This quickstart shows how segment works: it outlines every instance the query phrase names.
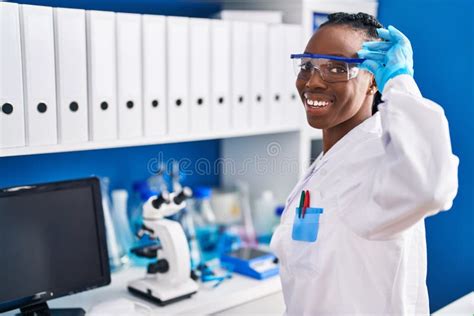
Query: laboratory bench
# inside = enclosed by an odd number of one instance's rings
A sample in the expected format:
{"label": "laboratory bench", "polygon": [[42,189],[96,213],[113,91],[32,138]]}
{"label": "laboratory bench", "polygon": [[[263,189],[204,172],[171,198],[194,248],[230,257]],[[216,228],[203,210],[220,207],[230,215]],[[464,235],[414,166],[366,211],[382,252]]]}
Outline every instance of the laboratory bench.
{"label": "laboratory bench", "polygon": [[[128,282],[144,277],[146,268],[132,266],[113,273],[111,277],[111,285],[84,292],[48,301],[49,308],[82,308],[87,312],[97,304],[122,298],[134,300],[152,308],[152,315],[238,315],[258,314],[275,315],[282,315],[285,308],[281,288],[280,278],[276,276],[263,280],[257,280],[234,273],[231,279],[226,280],[216,287],[212,288],[213,282],[205,283],[200,283],[199,291],[190,298],[164,306],[159,306],[148,301],[132,295],[127,289]],[[7,312],[5,315],[15,315],[19,310]]]}

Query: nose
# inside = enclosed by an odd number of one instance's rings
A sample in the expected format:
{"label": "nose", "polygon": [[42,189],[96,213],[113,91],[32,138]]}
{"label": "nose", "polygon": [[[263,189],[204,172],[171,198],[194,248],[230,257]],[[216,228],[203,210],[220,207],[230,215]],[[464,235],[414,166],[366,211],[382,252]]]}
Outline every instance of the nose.
{"label": "nose", "polygon": [[305,86],[310,89],[318,88],[325,89],[327,88],[327,84],[323,79],[321,75],[320,70],[316,68],[314,68],[310,77],[306,83],[306,85]]}

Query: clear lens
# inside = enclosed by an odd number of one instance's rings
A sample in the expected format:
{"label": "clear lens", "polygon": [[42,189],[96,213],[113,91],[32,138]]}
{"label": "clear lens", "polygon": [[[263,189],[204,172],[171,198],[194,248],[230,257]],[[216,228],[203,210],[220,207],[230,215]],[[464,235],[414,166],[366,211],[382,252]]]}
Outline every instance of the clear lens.
{"label": "clear lens", "polygon": [[356,77],[358,74],[358,69],[355,64],[349,64],[345,62],[319,58],[303,58],[299,59],[293,59],[294,69],[298,79],[299,80],[309,81],[315,70],[319,71],[321,78],[327,82],[344,82]]}

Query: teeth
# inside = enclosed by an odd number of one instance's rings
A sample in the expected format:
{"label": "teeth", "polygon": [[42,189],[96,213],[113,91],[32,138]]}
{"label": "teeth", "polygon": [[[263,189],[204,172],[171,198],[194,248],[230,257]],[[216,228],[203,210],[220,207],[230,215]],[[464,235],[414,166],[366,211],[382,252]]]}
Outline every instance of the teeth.
{"label": "teeth", "polygon": [[307,95],[305,93],[305,98],[308,105],[315,107],[324,107],[328,105],[329,105],[330,102],[326,101],[319,100],[321,101],[309,99]]}
{"label": "teeth", "polygon": [[324,101],[320,101],[308,99],[306,99],[307,104],[311,106],[320,107],[324,107],[330,104],[328,103],[330,102]]}

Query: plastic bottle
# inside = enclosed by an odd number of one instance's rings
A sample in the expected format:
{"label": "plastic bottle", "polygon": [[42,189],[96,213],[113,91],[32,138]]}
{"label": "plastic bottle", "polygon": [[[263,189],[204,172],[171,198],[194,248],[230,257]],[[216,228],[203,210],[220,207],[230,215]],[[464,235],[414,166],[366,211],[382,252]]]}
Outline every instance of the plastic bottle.
{"label": "plastic bottle", "polygon": [[134,239],[131,228],[127,213],[128,192],[123,189],[112,190],[112,200],[115,213],[114,221],[118,236],[121,243],[125,250],[128,252],[134,243]]}
{"label": "plastic bottle", "polygon": [[258,237],[266,236],[271,235],[274,227],[278,222],[278,219],[275,214],[275,210],[277,206],[277,203],[272,192],[267,190],[263,192],[261,196],[256,200],[254,204],[255,206],[253,210],[253,221],[256,233]]}
{"label": "plastic bottle", "polygon": [[212,192],[210,187],[198,187],[194,189],[194,197],[190,202],[190,207],[194,220],[197,238],[201,252],[203,261],[210,259],[214,256],[217,249],[217,245],[219,236],[218,228],[216,222],[216,217],[211,205],[210,199]]}
{"label": "plastic bottle", "polygon": [[191,269],[194,270],[198,267],[201,262],[201,253],[199,245],[197,239],[194,219],[188,207],[181,212],[181,216],[180,221],[184,231],[188,240],[190,252],[191,264]]}
{"label": "plastic bottle", "polygon": [[114,213],[111,201],[109,195],[109,178],[101,178],[101,191],[103,208],[105,227],[106,225],[106,235],[108,251],[109,259],[109,264],[112,271],[117,270],[130,261],[127,254],[119,240],[117,235],[117,231],[113,219],[115,214]]}

